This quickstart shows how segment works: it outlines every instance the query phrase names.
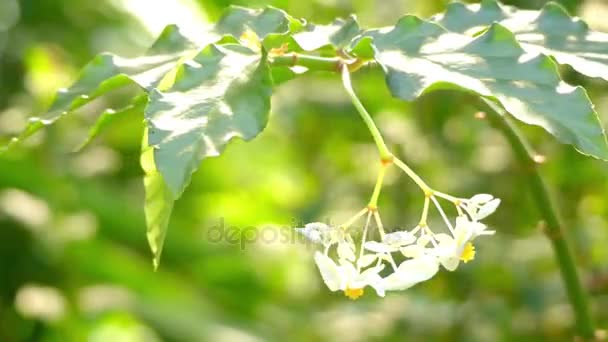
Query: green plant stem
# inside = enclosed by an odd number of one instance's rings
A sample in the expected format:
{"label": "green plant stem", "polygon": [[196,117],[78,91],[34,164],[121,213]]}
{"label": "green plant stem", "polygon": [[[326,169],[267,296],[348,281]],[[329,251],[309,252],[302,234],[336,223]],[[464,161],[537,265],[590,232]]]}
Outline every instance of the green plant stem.
{"label": "green plant stem", "polygon": [[273,66],[289,66],[287,67],[300,66],[305,67],[311,70],[323,71],[338,72],[341,70],[340,68],[343,63],[342,59],[338,57],[321,57],[310,55],[292,53],[276,56],[270,58],[270,64]]}
{"label": "green plant stem", "polygon": [[384,176],[386,172],[387,165],[383,163],[381,163],[381,165],[376,183],[372,196],[367,206],[371,209],[376,209],[377,207],[377,203],[381,190],[383,184]]}
{"label": "green plant stem", "polygon": [[534,158],[534,154],[528,146],[527,142],[502,108],[487,99],[480,99],[479,108],[485,112],[490,122],[503,133],[510,144],[517,159],[527,172],[527,179],[535,202],[544,221],[544,230],[552,245],[571,304],[574,311],[576,322],[576,330],[581,337],[587,340],[594,339],[594,326],[591,316],[587,297],[580,280],[574,260],[567,241],[557,212],[552,202],[547,188],[541,176]]}
{"label": "green plant stem", "polygon": [[344,87],[346,91],[351,99],[351,101],[355,107],[371,133],[377,147],[382,160],[390,162],[393,158],[384,141],[381,134],[367,111],[353,90],[350,78],[350,72],[347,65],[342,65],[342,78]]}
{"label": "green plant stem", "polygon": [[358,69],[366,62],[358,60],[350,62],[338,57],[323,57],[294,53],[290,53],[284,55],[274,56],[269,59],[272,66],[300,66],[305,67],[311,70],[322,71],[341,72],[344,86],[353,104],[367,126],[372,135],[382,159],[387,161],[392,159],[392,155],[386,146],[380,132],[373,121],[371,117],[353,90],[350,78],[350,72]]}
{"label": "green plant stem", "polygon": [[416,174],[406,163],[397,158],[393,159],[394,164],[410,177],[427,196],[433,194],[434,192],[431,187],[424,182],[421,177]]}

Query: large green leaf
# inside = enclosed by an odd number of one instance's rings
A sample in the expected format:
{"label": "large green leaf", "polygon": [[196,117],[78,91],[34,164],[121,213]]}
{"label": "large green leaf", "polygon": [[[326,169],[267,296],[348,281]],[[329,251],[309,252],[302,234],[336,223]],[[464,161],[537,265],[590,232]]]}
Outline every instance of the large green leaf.
{"label": "large green leaf", "polygon": [[307,25],[305,29],[293,35],[293,38],[300,47],[306,51],[313,51],[325,46],[332,46],[334,49],[339,50],[347,47],[350,43],[361,31],[355,16],[351,15],[346,19],[336,19],[332,24],[326,25],[316,25],[311,23]]}
{"label": "large green leaf", "polygon": [[119,117],[125,115],[132,115],[137,114],[141,115],[147,102],[147,97],[145,94],[141,94],[132,100],[132,103],[124,107],[117,110],[107,109],[100,115],[94,124],[89,130],[89,132],[86,138],[80,146],[75,149],[79,151],[86,147],[89,143],[109,126]]}
{"label": "large green leaf", "polygon": [[[542,127],[565,143],[571,144],[582,153],[608,160],[608,149],[604,132],[587,94],[582,87],[573,87],[561,81],[555,63],[550,58],[538,53],[526,53],[509,30],[498,24],[494,24],[484,33],[474,38],[466,35],[449,32],[439,25],[413,16],[405,16],[393,27],[367,31],[358,45],[371,44],[377,61],[383,68],[388,85],[394,96],[410,101],[417,98],[429,89],[448,86],[461,88],[486,97],[495,98],[510,113],[523,122]],[[366,50],[357,45],[353,51]]]}
{"label": "large green leaf", "polygon": [[272,85],[269,70],[264,56],[240,45],[209,45],[198,54],[194,59],[187,61],[179,68],[174,85],[166,91],[152,90],[145,113],[148,130],[148,143],[154,151],[153,157],[155,165],[153,175],[146,183],[147,200],[146,211],[148,218],[148,236],[157,264],[162,248],[162,241],[166,233],[168,218],[174,200],[179,197],[189,182],[191,176],[204,158],[219,155],[227,143],[236,136],[248,141],[261,132],[267,123]]}
{"label": "large green leaf", "polygon": [[146,192],[145,204],[144,208],[147,226],[147,238],[151,249],[154,256],[153,260],[154,268],[158,268],[163,245],[174,202],[177,198],[171,192],[164,181],[163,177],[157,169],[154,154],[154,149],[150,146],[148,141],[149,137],[147,128],[145,129],[142,141],[142,146],[141,165],[144,172],[144,185]]}
{"label": "large green leaf", "polygon": [[220,35],[230,35],[235,38],[239,39],[248,31],[255,33],[259,39],[263,40],[269,36],[278,35],[286,35],[301,29],[303,25],[300,21],[290,16],[282,10],[272,7],[267,7],[262,10],[251,9],[237,6],[231,6],[222,16],[215,27],[214,31]]}
{"label": "large green leaf", "polygon": [[84,67],[78,79],[70,88],[59,91],[53,104],[49,110],[44,116],[31,118],[27,126],[18,137],[12,139],[8,147],[30,136],[43,127],[51,124],[63,116],[84,105],[96,98],[110,91],[133,82],[144,89],[149,90],[156,86],[169,71],[173,68],[178,60],[190,52],[193,47],[193,43],[183,36],[176,26],[171,25],[164,30],[145,56],[134,58],[124,58],[106,53],[100,54]]}
{"label": "large green leaf", "polygon": [[511,30],[526,51],[543,53],[552,56],[560,63],[569,65],[582,74],[592,77],[598,77],[608,80],[608,34],[590,30],[586,24],[578,18],[570,16],[562,6],[555,3],[548,3],[541,11],[525,10],[520,10],[514,7],[501,5],[491,0],[486,0],[479,4],[467,5],[457,2],[449,5],[445,14],[436,15],[433,19],[450,31],[465,33],[474,33],[491,24],[497,22]]}

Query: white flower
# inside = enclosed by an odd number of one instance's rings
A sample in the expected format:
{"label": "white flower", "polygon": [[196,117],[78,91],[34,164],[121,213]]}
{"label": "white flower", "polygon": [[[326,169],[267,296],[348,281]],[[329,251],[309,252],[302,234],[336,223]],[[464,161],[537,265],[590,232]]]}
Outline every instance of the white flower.
{"label": "white flower", "polygon": [[400,248],[401,253],[408,258],[416,258],[425,255],[434,255],[433,248],[426,248],[431,239],[431,235],[423,235],[418,238],[415,244],[413,244]]}
{"label": "white flower", "polygon": [[463,207],[471,217],[471,219],[475,221],[479,221],[494,213],[500,204],[501,200],[499,198],[495,198],[489,194],[477,194],[472,197],[464,203],[463,202]]}
{"label": "white flower", "polygon": [[341,263],[346,262],[354,262],[356,258],[355,253],[355,248],[354,244],[348,241],[338,243],[337,249],[337,252],[339,259]]}
{"label": "white flower", "polygon": [[[447,234],[436,234],[434,237],[438,245],[433,249],[433,253],[439,260],[439,261],[444,268],[450,271],[454,271],[458,266],[461,260],[469,262],[474,256],[474,247],[472,251],[472,255],[469,253],[463,256],[466,247],[468,243],[468,240],[464,239],[464,235],[457,231],[456,230],[457,239]],[[472,247],[472,244],[468,245]]]}
{"label": "white flower", "polygon": [[381,259],[381,256],[377,254],[365,254],[363,255],[357,259],[357,267],[362,268],[364,268],[370,265],[380,257]]}
{"label": "white flower", "polygon": [[339,265],[326,255],[317,251],[314,256],[316,264],[327,287],[333,292],[342,290],[346,296],[352,299],[356,299],[363,295],[365,286],[372,286],[380,297],[384,297],[385,293],[381,276],[378,273],[385,267],[381,265],[369,268],[361,272],[350,262],[345,262]]}
{"label": "white flower", "polygon": [[295,230],[303,235],[307,238],[314,243],[322,244],[326,247],[338,242],[348,240],[344,231],[338,227],[330,226],[324,223],[319,222],[307,223],[304,228],[296,228]]}
{"label": "white flower", "polygon": [[404,290],[411,287],[416,284],[427,280],[433,277],[437,273],[439,268],[437,258],[427,255],[421,255],[419,257],[407,260],[402,262],[394,273],[383,279],[383,286],[385,290]]}
{"label": "white flower", "polygon": [[382,253],[380,254],[390,253],[395,251],[398,250],[398,247],[394,247],[384,243],[375,241],[367,241],[369,242],[365,242],[364,247],[365,249],[375,253]]}
{"label": "white flower", "polygon": [[398,231],[384,235],[382,242],[372,241],[367,242],[364,244],[364,248],[375,253],[391,253],[397,251],[402,247],[413,243],[416,241],[416,237],[409,232],[405,231]]}
{"label": "white flower", "polygon": [[458,216],[456,219],[456,225],[455,230],[461,230],[463,235],[468,239],[466,240],[472,240],[476,238],[481,235],[493,235],[496,231],[487,230],[487,226],[485,224],[475,221],[471,221],[465,216]]}
{"label": "white flower", "polygon": [[456,225],[452,236],[445,234],[437,234],[433,236],[439,245],[434,250],[434,254],[438,257],[443,267],[450,271],[454,271],[458,266],[461,261],[467,262],[473,260],[475,256],[475,248],[471,241],[482,235],[491,235],[495,233],[486,229],[487,225],[474,221],[470,221],[466,216],[459,216],[456,220]]}
{"label": "white flower", "polygon": [[408,231],[397,231],[395,232],[389,233],[384,236],[382,241],[388,245],[399,246],[399,247],[411,244],[416,241],[416,237]]}

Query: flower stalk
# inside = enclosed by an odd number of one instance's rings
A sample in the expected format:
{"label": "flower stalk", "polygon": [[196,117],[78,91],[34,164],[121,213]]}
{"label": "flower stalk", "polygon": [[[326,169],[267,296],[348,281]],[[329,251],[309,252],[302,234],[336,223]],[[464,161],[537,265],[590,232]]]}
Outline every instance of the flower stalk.
{"label": "flower stalk", "polygon": [[350,72],[347,65],[345,63],[342,67],[342,79],[344,87],[356,109],[367,126],[372,136],[377,147],[382,161],[387,162],[392,161],[393,157],[386,145],[381,134],[367,111],[355,93],[352,86],[350,76]]}
{"label": "flower stalk", "polygon": [[549,194],[547,187],[538,169],[534,154],[529,147],[527,141],[521,134],[515,125],[509,118],[507,113],[497,105],[489,100],[481,98],[478,103],[478,107],[487,114],[488,119],[495,127],[501,131],[508,141],[518,161],[527,171],[526,176],[536,204],[543,219],[545,235],[549,238],[556,257],[571,305],[575,315],[577,333],[585,340],[592,340],[594,336],[594,326],[590,312],[587,295],[582,285],[571,250],[565,237],[563,226]]}

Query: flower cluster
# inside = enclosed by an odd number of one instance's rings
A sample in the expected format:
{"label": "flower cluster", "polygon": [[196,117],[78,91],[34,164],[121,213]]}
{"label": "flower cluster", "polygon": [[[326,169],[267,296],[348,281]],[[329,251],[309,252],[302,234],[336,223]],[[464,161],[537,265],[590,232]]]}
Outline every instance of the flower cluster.
{"label": "flower cluster", "polygon": [[[473,243],[479,236],[495,234],[481,221],[496,210],[500,203],[499,199],[487,194],[479,194],[467,199],[458,198],[438,192],[426,191],[423,211],[419,224],[412,229],[385,233],[377,208],[371,206],[362,210],[343,225],[333,226],[318,222],[306,224],[303,228],[296,229],[307,238],[322,247],[322,251],[316,251],[314,257],[316,264],[325,283],[331,291],[343,291],[346,296],[354,300],[363,295],[366,286],[373,288],[378,295],[383,297],[386,291],[404,290],[433,277],[441,267],[453,272],[461,262],[466,263],[474,259],[476,251]],[[447,228],[446,232],[435,233],[427,223],[430,203],[434,204]],[[438,199],[447,200],[455,206],[458,215],[452,223],[441,206]],[[353,239],[353,223],[365,217],[365,222],[361,235],[361,239],[357,244]],[[368,240],[372,217],[380,237],[379,241]]]}

